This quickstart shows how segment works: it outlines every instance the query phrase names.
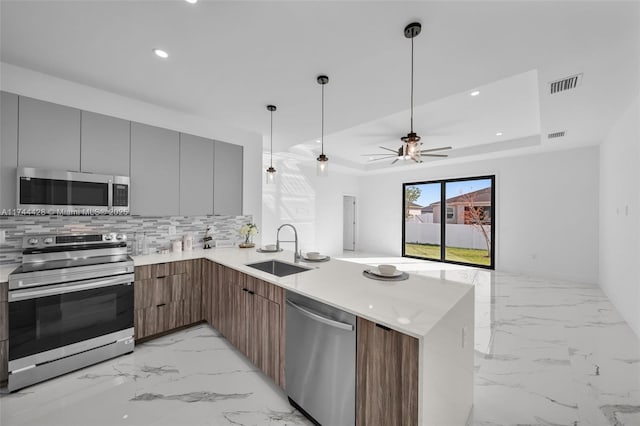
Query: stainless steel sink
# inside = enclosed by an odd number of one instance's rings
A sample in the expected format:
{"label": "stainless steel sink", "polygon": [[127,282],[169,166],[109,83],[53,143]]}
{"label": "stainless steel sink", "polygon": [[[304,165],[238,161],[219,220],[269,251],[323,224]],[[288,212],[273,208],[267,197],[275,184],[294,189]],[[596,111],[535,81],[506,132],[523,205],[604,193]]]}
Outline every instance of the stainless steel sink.
{"label": "stainless steel sink", "polygon": [[295,265],[275,260],[272,260],[245,265],[259,270],[267,273],[275,275],[281,277],[290,275],[310,270],[312,268],[308,268]]}

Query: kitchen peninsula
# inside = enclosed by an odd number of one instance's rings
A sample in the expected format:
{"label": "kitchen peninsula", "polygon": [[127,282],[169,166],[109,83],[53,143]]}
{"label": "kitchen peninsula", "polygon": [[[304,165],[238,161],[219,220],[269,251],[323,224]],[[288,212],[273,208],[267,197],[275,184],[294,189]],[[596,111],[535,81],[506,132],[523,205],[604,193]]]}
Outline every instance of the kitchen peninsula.
{"label": "kitchen peninsula", "polygon": [[[368,373],[388,376],[382,382],[391,381],[402,387],[414,386],[418,394],[412,396],[410,388],[403,396],[405,409],[417,411],[406,418],[418,420],[408,424],[431,425],[463,425],[471,408],[473,399],[473,341],[474,287],[469,285],[422,276],[412,275],[406,281],[384,282],[363,277],[363,265],[340,260],[319,263],[299,262],[310,270],[283,277],[279,277],[247,266],[251,263],[275,259],[293,264],[293,252],[259,253],[252,249],[220,248],[178,253],[134,256],[136,267],[199,259],[203,259],[202,279],[205,284],[224,276],[220,274],[213,277],[209,265],[225,268],[283,289],[292,291],[356,315],[359,319],[358,345],[362,345],[367,324],[374,326],[366,343],[374,345],[363,351],[360,346],[358,353],[359,363],[364,359],[381,369]],[[364,395],[361,388],[359,394],[358,424],[366,424],[362,419],[377,401],[390,398],[389,389]],[[397,338],[376,343],[376,333],[395,333]],[[392,341],[403,340],[402,349],[394,355]],[[358,368],[358,387],[362,386],[364,369]],[[415,355],[405,342],[415,341]],[[395,355],[401,357],[395,363],[387,358]],[[418,369],[412,371],[408,366],[413,363]],[[207,290],[203,290],[204,305],[207,297]],[[370,399],[366,405],[361,399],[366,397]],[[408,401],[415,396],[415,405]]]}

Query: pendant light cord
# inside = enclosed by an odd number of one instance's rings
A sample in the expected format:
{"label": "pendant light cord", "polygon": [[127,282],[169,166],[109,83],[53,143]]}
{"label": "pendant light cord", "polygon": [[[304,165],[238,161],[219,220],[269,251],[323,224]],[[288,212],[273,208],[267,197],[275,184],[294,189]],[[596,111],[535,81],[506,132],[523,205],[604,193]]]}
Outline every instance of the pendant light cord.
{"label": "pendant light cord", "polygon": [[411,38],[411,127],[411,133],[413,133],[413,109],[414,101],[413,99],[414,85],[414,37]]}
{"label": "pendant light cord", "polygon": [[323,139],[324,119],[324,84],[322,84],[322,90],[321,113],[321,153],[324,154],[323,147]]}
{"label": "pendant light cord", "polygon": [[273,111],[269,111],[271,112],[271,119],[270,138],[270,166],[272,169],[273,146]]}

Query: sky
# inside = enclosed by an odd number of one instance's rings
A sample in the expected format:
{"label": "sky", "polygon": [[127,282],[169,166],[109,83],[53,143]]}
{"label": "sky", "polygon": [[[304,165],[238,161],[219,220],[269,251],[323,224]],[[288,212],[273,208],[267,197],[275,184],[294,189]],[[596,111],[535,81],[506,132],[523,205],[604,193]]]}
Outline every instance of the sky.
{"label": "sky", "polygon": [[[479,179],[473,180],[451,182],[446,182],[446,197],[449,198],[471,192],[486,188],[491,186],[491,179]],[[421,188],[421,195],[415,203],[424,207],[430,205],[431,203],[440,201],[440,183],[412,185]]]}

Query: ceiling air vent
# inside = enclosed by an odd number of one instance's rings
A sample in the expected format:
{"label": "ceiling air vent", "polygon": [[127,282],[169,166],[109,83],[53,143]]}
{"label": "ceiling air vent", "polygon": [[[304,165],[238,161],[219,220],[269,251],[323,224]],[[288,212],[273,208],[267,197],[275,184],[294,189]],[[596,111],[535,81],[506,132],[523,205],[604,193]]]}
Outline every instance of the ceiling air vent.
{"label": "ceiling air vent", "polygon": [[566,133],[565,131],[560,131],[556,132],[550,133],[548,135],[548,139],[552,139],[564,137]]}
{"label": "ceiling air vent", "polygon": [[577,87],[581,84],[582,80],[583,73],[564,78],[559,80],[553,81],[549,83],[550,87],[550,94],[554,94],[573,89]]}

